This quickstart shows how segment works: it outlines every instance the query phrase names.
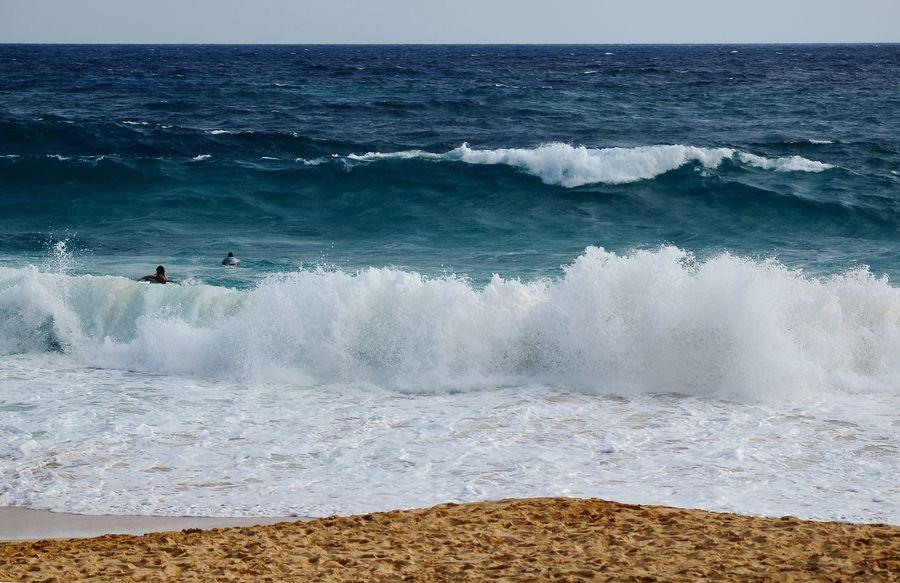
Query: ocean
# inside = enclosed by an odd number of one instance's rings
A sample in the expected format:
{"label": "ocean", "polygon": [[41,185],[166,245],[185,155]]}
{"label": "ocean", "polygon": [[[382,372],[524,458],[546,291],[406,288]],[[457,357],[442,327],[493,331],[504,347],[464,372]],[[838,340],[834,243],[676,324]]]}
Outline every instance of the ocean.
{"label": "ocean", "polygon": [[[900,524],[900,45],[518,46],[134,46],[0,45],[0,505],[105,514],[321,516],[497,498],[566,495],[779,516]],[[135,282],[162,264],[178,286]],[[236,269],[220,265],[229,250],[242,261]]]}

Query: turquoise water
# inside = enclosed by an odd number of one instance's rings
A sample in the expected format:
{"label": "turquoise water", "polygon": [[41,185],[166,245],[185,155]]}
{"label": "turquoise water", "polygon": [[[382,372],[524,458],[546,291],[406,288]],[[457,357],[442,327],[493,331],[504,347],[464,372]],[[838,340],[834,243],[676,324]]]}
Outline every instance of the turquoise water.
{"label": "turquoise water", "polygon": [[[897,277],[900,239],[900,165],[897,46],[505,47],[2,47],[0,130],[0,251],[8,265],[39,261],[48,254],[47,240],[67,239],[79,273],[141,275],[163,262],[177,278],[196,277],[208,283],[248,286],[261,274],[326,263],[345,269],[391,265],[430,275],[454,272],[483,281],[493,273],[528,278],[557,274],[590,244],[618,252],[669,244],[705,255],[726,251],[754,257],[776,257],[787,265],[828,274],[867,264],[876,273]],[[238,253],[248,271],[224,274],[214,268],[229,249]],[[672,144],[712,151],[726,147],[736,153],[703,162],[695,152],[665,151]]]}

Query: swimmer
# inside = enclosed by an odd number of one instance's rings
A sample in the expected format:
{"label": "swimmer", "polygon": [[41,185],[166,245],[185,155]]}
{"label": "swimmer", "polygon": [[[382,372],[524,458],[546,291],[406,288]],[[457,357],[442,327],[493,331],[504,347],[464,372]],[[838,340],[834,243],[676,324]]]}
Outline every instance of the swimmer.
{"label": "swimmer", "polygon": [[139,279],[139,281],[144,281],[163,284],[170,283],[177,283],[173,280],[168,279],[166,275],[164,266],[161,265],[156,268],[155,274],[147,275]]}
{"label": "swimmer", "polygon": [[238,266],[240,262],[235,256],[233,252],[228,252],[227,257],[220,263],[224,266]]}

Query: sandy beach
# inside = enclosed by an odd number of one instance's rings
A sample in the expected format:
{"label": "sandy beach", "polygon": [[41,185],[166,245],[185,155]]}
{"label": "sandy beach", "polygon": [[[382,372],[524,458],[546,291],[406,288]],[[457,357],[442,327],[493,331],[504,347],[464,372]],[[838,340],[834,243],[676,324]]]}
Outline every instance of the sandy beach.
{"label": "sandy beach", "polygon": [[192,581],[229,580],[279,581],[290,580],[342,581],[451,580],[579,581],[596,580],[851,580],[890,581],[900,579],[900,526],[804,521],[793,517],[765,518],[654,506],[635,506],[594,499],[538,498],[456,505],[446,504],[426,509],[380,513],[257,526],[153,533],[140,536],[110,535],[93,538],[0,543],[0,580],[76,581],[81,579],[127,581],[166,580]]}

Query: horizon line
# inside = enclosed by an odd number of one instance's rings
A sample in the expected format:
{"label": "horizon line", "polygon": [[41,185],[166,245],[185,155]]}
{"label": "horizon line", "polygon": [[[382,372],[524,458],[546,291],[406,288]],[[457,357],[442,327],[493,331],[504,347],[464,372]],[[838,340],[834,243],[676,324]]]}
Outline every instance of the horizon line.
{"label": "horizon line", "polygon": [[617,42],[613,43],[591,42],[439,42],[432,43],[412,42],[315,42],[310,43],[298,42],[95,42],[79,41],[75,42],[39,41],[9,42],[0,40],[0,46],[28,45],[87,46],[824,46],[895,45],[900,45],[899,41],[841,41],[837,42],[815,41],[799,41],[781,42],[759,41],[699,42]]}

